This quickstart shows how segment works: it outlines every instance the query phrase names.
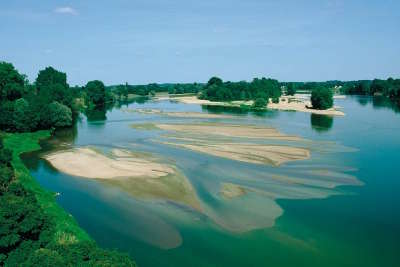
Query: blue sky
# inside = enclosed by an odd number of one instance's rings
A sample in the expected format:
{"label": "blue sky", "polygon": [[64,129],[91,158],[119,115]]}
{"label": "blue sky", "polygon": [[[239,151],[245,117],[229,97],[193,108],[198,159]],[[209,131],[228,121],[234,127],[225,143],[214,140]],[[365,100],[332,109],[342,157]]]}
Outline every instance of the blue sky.
{"label": "blue sky", "polygon": [[400,77],[400,1],[342,0],[279,1],[261,0],[115,0],[111,1],[95,0],[66,1],[44,0],[0,1],[0,60],[11,62],[33,82],[40,69],[50,65],[67,73],[70,85],[85,84],[88,80],[99,79],[108,84],[127,82],[134,84],[154,82],[183,82],[206,81],[215,74],[226,80],[239,81],[264,76],[278,79],[283,81],[344,80]]}

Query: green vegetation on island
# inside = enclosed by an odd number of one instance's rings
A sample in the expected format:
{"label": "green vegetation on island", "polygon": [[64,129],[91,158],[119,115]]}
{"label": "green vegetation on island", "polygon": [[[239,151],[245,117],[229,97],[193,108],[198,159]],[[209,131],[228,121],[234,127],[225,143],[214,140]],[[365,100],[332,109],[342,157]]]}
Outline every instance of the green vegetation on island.
{"label": "green vegetation on island", "polygon": [[202,99],[206,99],[212,101],[227,101],[246,100],[250,100],[263,99],[267,101],[269,99],[278,99],[282,94],[280,85],[278,81],[273,79],[269,79],[263,78],[260,79],[256,78],[250,83],[245,81],[235,82],[223,82],[221,78],[216,77],[212,77],[204,88],[201,92],[199,98]]}
{"label": "green vegetation on island", "polygon": [[313,89],[311,93],[311,102],[312,106],[314,109],[323,110],[331,108],[333,105],[333,91],[330,89],[326,87],[320,87]]}

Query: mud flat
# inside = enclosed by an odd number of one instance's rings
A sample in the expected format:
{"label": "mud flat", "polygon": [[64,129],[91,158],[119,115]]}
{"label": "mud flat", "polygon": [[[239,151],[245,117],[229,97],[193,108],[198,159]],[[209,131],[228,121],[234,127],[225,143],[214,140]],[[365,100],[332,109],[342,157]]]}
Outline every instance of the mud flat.
{"label": "mud flat", "polygon": [[143,153],[133,153],[128,151],[117,149],[112,150],[111,155],[106,155],[90,147],[79,148],[56,152],[43,157],[52,164],[51,165],[60,171],[73,176],[94,179],[99,179],[116,186],[138,198],[147,199],[161,199],[173,201],[190,206],[197,210],[201,209],[194,189],[186,177],[182,174],[174,167],[164,163],[160,163],[157,159]]}

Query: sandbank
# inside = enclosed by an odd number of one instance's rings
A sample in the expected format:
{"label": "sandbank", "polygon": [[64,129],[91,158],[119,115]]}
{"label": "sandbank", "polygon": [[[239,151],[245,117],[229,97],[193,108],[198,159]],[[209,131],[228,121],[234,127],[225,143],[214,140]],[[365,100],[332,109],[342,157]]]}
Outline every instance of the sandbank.
{"label": "sandbank", "polygon": [[161,199],[168,200],[187,205],[197,210],[201,210],[195,191],[190,183],[185,176],[172,166],[160,162],[156,159],[143,153],[133,153],[128,151],[117,149],[112,150],[111,155],[106,155],[89,147],[85,147],[56,152],[43,157],[52,164],[51,165],[60,171],[73,176],[94,179],[99,179],[107,183],[115,186],[131,194],[136,197],[144,199]]}
{"label": "sandbank", "polygon": [[274,128],[251,125],[241,125],[218,123],[200,123],[198,124],[155,124],[156,127],[163,130],[197,134],[216,135],[224,136],[229,137],[252,138],[262,139],[279,140],[294,141],[298,141],[302,140],[299,136],[286,135],[280,132]]}
{"label": "sandbank", "polygon": [[198,152],[209,154],[214,156],[226,158],[243,162],[258,164],[269,164],[274,166],[278,166],[287,162],[299,160],[304,160],[310,158],[310,154],[309,150],[303,148],[279,145],[265,145],[257,144],[235,143],[229,143],[207,144],[200,141],[188,144],[165,142],[160,143],[186,148]]}

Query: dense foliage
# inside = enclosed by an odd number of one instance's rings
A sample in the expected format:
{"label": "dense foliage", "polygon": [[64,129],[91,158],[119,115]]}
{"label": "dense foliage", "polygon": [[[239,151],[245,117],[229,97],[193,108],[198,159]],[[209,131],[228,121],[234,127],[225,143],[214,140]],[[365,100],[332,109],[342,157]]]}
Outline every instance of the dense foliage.
{"label": "dense foliage", "polygon": [[311,103],[313,108],[315,109],[324,110],[332,107],[333,105],[333,93],[331,89],[326,87],[317,87],[312,90],[311,97]]}
{"label": "dense foliage", "polygon": [[287,92],[286,90],[287,95],[294,96],[296,92],[296,85],[293,83],[289,83],[287,86]]}
{"label": "dense foliage", "polygon": [[58,71],[51,67],[45,69],[40,71],[34,84],[29,84],[24,75],[21,75],[11,63],[0,62],[0,129],[5,131],[14,132],[26,132],[55,127],[64,127],[72,125],[72,117],[77,111],[74,101],[74,93],[70,89],[66,79],[66,74]]}
{"label": "dense foliage", "polygon": [[250,83],[245,81],[237,82],[223,82],[220,78],[216,77],[212,77],[208,82],[204,89],[201,93],[200,98],[209,100],[214,101],[223,101],[246,100],[254,100],[262,98],[267,101],[270,99],[275,99],[281,97],[281,88],[279,83],[277,80],[264,78],[260,79],[256,78]]}
{"label": "dense foliage", "polygon": [[100,107],[104,107],[106,103],[106,92],[104,84],[101,81],[97,80],[93,80],[95,81],[90,81],[86,84],[85,88],[86,96],[86,105],[92,107],[96,108]]}
{"label": "dense foliage", "polygon": [[15,175],[12,152],[4,147],[2,139],[0,137],[0,266],[116,266],[136,266],[127,256],[114,251],[109,251],[98,248],[93,241],[66,241],[61,242],[55,238],[57,232],[55,218],[48,215],[38,201],[34,192],[24,187],[24,186]]}

